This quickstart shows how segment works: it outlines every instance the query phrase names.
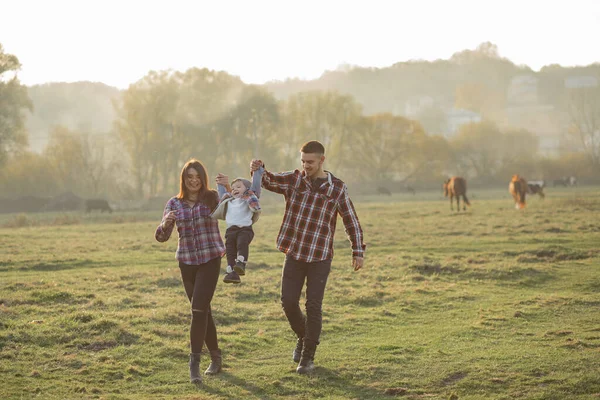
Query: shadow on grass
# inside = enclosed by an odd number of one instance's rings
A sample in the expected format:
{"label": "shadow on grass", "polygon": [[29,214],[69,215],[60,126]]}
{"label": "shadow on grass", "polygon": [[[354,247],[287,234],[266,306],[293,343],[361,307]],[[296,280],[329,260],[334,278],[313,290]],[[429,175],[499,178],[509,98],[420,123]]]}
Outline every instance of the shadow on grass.
{"label": "shadow on grass", "polygon": [[49,271],[56,271],[83,268],[95,268],[108,267],[112,265],[117,266],[121,266],[103,261],[94,261],[87,259],[83,260],[79,259],[62,259],[60,260],[55,260],[47,262],[35,262],[31,263],[25,262],[12,262],[0,264],[0,272],[15,271],[13,270],[24,271],[38,271],[42,272]]}
{"label": "shadow on grass", "polygon": [[241,388],[245,391],[252,393],[253,395],[265,400],[269,400],[275,398],[270,395],[262,388],[253,384],[247,380],[225,371],[223,371],[218,375],[209,379],[204,378],[204,383],[198,386],[198,390],[226,398],[230,398],[230,396],[225,392],[217,388],[209,386],[208,383],[213,379],[218,379],[226,381],[228,387],[236,386]]}
{"label": "shadow on grass", "polygon": [[[319,398],[323,393],[312,393],[316,390],[340,397],[351,398],[362,398],[367,399],[390,398],[384,394],[384,390],[378,391],[366,386],[354,385],[352,377],[345,376],[335,371],[322,367],[317,366],[314,371],[306,375],[299,375],[294,371],[278,380],[274,380],[269,384],[272,388],[270,393],[246,379],[241,378],[234,374],[224,371],[216,377],[211,379],[219,379],[227,381],[227,387],[239,387],[258,398],[267,400],[290,396],[303,398],[312,395]],[[205,383],[201,387],[203,391],[215,395],[222,396],[227,398],[229,394],[217,388],[209,386],[210,380],[205,379]]]}

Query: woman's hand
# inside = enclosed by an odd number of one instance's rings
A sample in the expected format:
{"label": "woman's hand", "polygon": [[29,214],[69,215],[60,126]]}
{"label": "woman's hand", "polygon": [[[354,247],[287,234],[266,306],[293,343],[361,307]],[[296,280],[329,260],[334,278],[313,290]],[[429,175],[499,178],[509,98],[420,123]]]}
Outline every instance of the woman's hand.
{"label": "woman's hand", "polygon": [[169,228],[173,226],[176,220],[177,216],[177,212],[173,210],[169,212],[164,219],[162,224],[163,226],[163,228]]}
{"label": "woman's hand", "polygon": [[229,186],[228,177],[228,176],[221,173],[218,173],[215,179],[216,184],[221,185],[227,187]]}

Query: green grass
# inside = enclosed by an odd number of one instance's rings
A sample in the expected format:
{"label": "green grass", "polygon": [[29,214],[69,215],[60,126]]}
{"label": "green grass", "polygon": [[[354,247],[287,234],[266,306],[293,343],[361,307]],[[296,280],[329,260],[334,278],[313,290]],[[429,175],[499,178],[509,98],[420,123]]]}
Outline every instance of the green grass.
{"label": "green grass", "polygon": [[[200,389],[188,383],[187,356],[190,313],[174,256],[176,237],[161,245],[152,237],[161,212],[98,214],[58,214],[2,215],[0,227],[0,399],[73,399],[86,398],[121,399],[391,399],[600,399],[600,189],[590,188],[548,190],[546,199],[531,198],[526,210],[516,211],[506,191],[472,190],[472,206],[467,213],[453,213],[437,191],[407,195],[356,197],[356,205],[369,245],[364,270],[352,272],[349,246],[339,220],[335,256],[324,302],[324,327],[316,359],[318,367],[312,376],[297,376],[291,354],[295,340],[279,304],[280,276],[283,257],[274,244],[283,209],[280,198],[267,199],[251,250],[251,263],[240,287],[219,283],[212,305],[226,367],[223,374],[207,378]],[[202,368],[207,367],[208,357],[203,356]]]}

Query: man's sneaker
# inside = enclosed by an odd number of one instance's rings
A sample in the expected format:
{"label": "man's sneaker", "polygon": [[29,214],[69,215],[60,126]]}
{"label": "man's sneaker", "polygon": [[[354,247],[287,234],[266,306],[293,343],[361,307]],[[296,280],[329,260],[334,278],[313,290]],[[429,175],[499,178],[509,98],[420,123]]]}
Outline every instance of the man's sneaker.
{"label": "man's sneaker", "polygon": [[298,338],[295,349],[294,348],[293,355],[293,361],[297,363],[300,362],[303,346],[303,338]]}
{"label": "man's sneaker", "polygon": [[237,274],[241,276],[245,275],[245,270],[246,266],[245,263],[242,262],[238,260],[235,265],[234,267],[234,271],[238,273]]}
{"label": "man's sneaker", "polygon": [[233,271],[226,274],[223,279],[223,282],[227,283],[240,284],[241,282],[241,280],[238,274],[234,271]]}
{"label": "man's sneaker", "polygon": [[307,374],[313,371],[315,367],[314,365],[314,361],[311,359],[306,359],[302,358],[300,361],[299,365],[297,367],[296,372],[300,374]]}
{"label": "man's sneaker", "polygon": [[316,344],[309,342],[304,344],[300,361],[297,367],[296,372],[300,374],[306,374],[311,372],[315,369],[314,362],[314,357],[316,349]]}

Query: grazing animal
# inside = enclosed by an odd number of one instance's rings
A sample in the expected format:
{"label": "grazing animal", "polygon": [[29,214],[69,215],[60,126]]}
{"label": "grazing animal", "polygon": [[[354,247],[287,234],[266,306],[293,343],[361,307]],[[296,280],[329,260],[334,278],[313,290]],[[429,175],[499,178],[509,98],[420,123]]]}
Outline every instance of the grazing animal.
{"label": "grazing animal", "polygon": [[526,207],[526,195],[528,188],[526,180],[518,175],[513,175],[511,182],[509,184],[509,190],[515,202],[515,209],[522,209]]}
{"label": "grazing animal", "polygon": [[108,211],[106,212],[112,213],[112,209],[106,200],[102,199],[89,199],[85,201],[85,211],[88,213],[94,210],[100,210],[100,212]]}
{"label": "grazing animal", "polygon": [[527,184],[527,192],[530,194],[538,194],[542,199],[546,197],[543,191],[543,185],[538,183],[533,183],[533,181],[529,181]]}
{"label": "grazing animal", "polygon": [[391,196],[392,193],[391,192],[388,188],[380,186],[377,189],[378,194],[387,195]]}
{"label": "grazing animal", "polygon": [[559,179],[555,179],[553,182],[553,187],[555,187],[560,185],[566,187],[571,186],[569,187],[577,186],[577,178],[574,176],[567,176]]}
{"label": "grazing animal", "polygon": [[413,196],[416,195],[416,190],[411,186],[406,186],[405,189],[407,192],[412,194]]}
{"label": "grazing animal", "polygon": [[444,197],[450,197],[450,202],[451,210],[453,210],[453,198],[456,197],[457,207],[457,211],[460,211],[460,197],[462,196],[464,202],[463,206],[463,210],[466,211],[466,205],[471,206],[466,194],[467,187],[465,178],[459,177],[452,177],[444,181],[443,187]]}
{"label": "grazing animal", "polygon": [[557,179],[553,180],[553,187],[560,186],[565,186],[566,188],[567,184],[565,178],[559,178],[561,179]]}

